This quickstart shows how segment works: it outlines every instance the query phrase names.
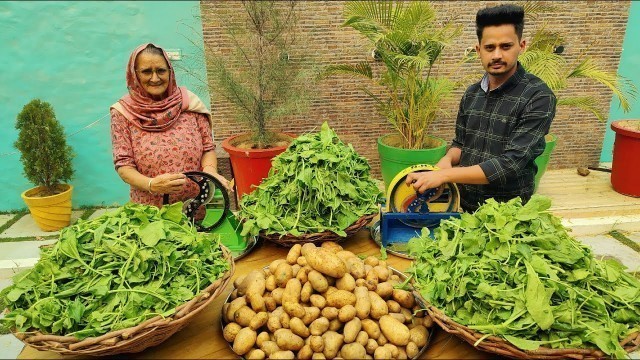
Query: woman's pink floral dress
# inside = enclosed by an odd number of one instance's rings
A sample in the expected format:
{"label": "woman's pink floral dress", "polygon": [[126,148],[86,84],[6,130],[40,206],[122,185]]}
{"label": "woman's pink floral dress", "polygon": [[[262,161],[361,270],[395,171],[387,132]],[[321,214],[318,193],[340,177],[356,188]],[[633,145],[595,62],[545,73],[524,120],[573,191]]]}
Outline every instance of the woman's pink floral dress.
{"label": "woman's pink floral dress", "polygon": [[[203,153],[215,149],[212,137],[212,132],[207,115],[193,112],[183,112],[176,123],[166,131],[158,132],[150,132],[131,125],[129,121],[116,110],[111,109],[111,126],[114,163],[116,170],[122,166],[132,166],[143,175],[153,177],[166,173],[182,173],[188,171],[201,171],[201,160]],[[158,206],[162,206],[163,194],[154,194],[131,187],[130,198],[133,202]],[[169,204],[194,197],[198,193],[197,186],[189,181],[183,192],[170,195]]]}

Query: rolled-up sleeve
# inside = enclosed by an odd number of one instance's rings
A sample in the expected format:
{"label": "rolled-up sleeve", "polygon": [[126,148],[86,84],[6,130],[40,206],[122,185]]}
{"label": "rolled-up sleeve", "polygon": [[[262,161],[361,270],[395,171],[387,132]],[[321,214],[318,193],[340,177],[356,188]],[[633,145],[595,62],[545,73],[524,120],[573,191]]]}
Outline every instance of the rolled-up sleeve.
{"label": "rolled-up sleeve", "polygon": [[114,166],[116,170],[123,166],[130,166],[135,168],[136,166],[134,159],[129,123],[126,118],[115,109],[111,109],[111,134],[113,158]]}
{"label": "rolled-up sleeve", "polygon": [[509,140],[500,156],[490,159],[479,164],[485,175],[490,183],[506,184],[510,179],[515,177],[538,156],[544,151],[544,137],[548,132],[556,111],[556,99],[553,93],[540,92],[527,103]]}

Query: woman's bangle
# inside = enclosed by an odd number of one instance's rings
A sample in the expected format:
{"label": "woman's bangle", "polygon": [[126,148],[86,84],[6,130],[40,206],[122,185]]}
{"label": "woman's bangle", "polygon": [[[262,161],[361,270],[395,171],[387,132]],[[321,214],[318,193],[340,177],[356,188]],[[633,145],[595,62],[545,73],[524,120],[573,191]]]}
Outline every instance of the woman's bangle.
{"label": "woman's bangle", "polygon": [[153,178],[150,178],[148,184],[148,191],[150,194],[154,194],[151,190],[151,185]]}

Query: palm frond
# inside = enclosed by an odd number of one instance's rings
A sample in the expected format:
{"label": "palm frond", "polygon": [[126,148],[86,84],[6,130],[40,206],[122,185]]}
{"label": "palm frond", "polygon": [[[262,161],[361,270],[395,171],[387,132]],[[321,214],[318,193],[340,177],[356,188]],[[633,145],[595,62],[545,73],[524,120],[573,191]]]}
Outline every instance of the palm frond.
{"label": "palm frond", "polygon": [[560,33],[561,32],[546,30],[544,26],[538,29],[532,34],[530,42],[527,46],[527,50],[537,50],[550,52],[554,52],[555,48],[560,45],[563,44],[564,40]]}
{"label": "palm frond", "polygon": [[422,2],[412,2],[406,10],[401,13],[394,25],[394,29],[407,34],[412,38],[423,34],[433,27],[436,17],[435,12],[429,2]]}
{"label": "palm frond", "polygon": [[526,50],[518,59],[523,67],[529,72],[535,75],[544,81],[554,92],[563,89],[567,86],[566,75],[566,61],[563,57],[553,53],[537,50]]}
{"label": "palm frond", "polygon": [[535,0],[528,0],[523,2],[516,2],[517,5],[523,6],[526,20],[536,20],[540,17],[545,16],[549,12],[555,11],[556,7],[548,2],[543,2]]}
{"label": "palm frond", "polygon": [[630,100],[636,99],[637,93],[637,89],[631,81],[615,73],[606,71],[599,68],[595,61],[589,57],[585,57],[579,65],[567,76],[571,78],[585,78],[593,80],[607,86],[614,94],[617,97],[624,112],[630,111]]}
{"label": "palm frond", "polygon": [[576,107],[591,113],[595,115],[600,122],[606,119],[599,109],[599,105],[594,97],[586,96],[583,97],[567,97],[559,98],[557,102],[557,106],[561,106]]}
{"label": "palm frond", "polygon": [[394,3],[389,1],[350,1],[345,4],[343,14],[347,19],[342,26],[348,26],[353,28],[360,33],[370,39],[374,39],[392,30],[398,16],[398,12],[402,10],[403,4],[401,3],[394,5]]}
{"label": "palm frond", "polygon": [[351,75],[357,77],[364,77],[370,79],[374,78],[370,64],[366,62],[361,62],[354,65],[350,64],[333,65],[326,67],[324,71],[320,74],[321,78],[325,78],[332,75],[339,74],[344,74]]}

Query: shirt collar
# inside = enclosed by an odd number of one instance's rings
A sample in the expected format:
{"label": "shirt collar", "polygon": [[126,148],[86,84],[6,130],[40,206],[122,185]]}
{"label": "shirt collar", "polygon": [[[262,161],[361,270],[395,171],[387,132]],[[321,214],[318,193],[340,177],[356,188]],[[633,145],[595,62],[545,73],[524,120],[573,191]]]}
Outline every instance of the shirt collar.
{"label": "shirt collar", "polygon": [[[491,90],[493,92],[500,90],[506,90],[513,86],[513,85],[517,83],[524,77],[525,71],[521,64],[517,61],[517,69],[515,73],[501,85],[495,89]],[[480,82],[480,86],[485,93],[489,93],[489,84],[488,73],[485,73],[483,77]]]}

